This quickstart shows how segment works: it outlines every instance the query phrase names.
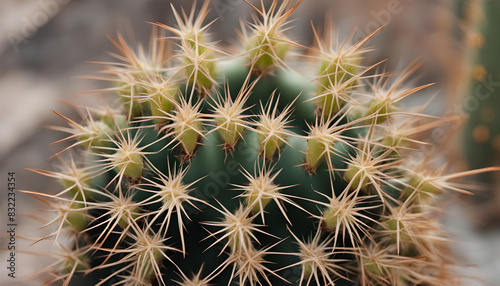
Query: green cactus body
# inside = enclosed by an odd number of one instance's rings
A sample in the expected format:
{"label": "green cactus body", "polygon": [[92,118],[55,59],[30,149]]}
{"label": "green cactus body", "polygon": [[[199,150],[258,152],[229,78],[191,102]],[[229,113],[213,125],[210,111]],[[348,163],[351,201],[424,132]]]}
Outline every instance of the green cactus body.
{"label": "green cactus body", "polygon": [[[468,119],[463,133],[464,143],[462,147],[464,157],[472,168],[482,168],[500,163],[500,128],[498,111],[500,107],[500,92],[498,80],[500,76],[500,58],[497,53],[500,48],[497,28],[499,24],[500,4],[496,1],[461,1],[465,3],[459,3],[464,15],[461,19],[471,32],[466,35],[465,41],[468,45],[470,55],[467,56],[470,60],[466,75],[469,80],[462,99],[461,110]],[[498,180],[490,174],[485,173],[477,176],[483,181],[498,185]]]}
{"label": "green cactus body", "polygon": [[[74,150],[91,155],[83,163],[86,177],[77,179],[86,183],[84,190],[74,188],[74,180],[63,181],[64,187],[70,189],[50,198],[57,201],[72,195],[75,201],[66,219],[70,227],[62,226],[60,232],[68,231],[75,237],[71,250],[83,249],[88,268],[76,267],[76,272],[68,276],[58,268],[51,273],[69,283],[78,279],[123,285],[300,285],[399,285],[405,281],[418,281],[423,285],[444,285],[451,279],[449,269],[443,263],[450,255],[445,247],[446,235],[436,223],[432,212],[424,212],[427,202],[411,194],[417,189],[430,194],[446,189],[448,177],[439,177],[431,182],[421,179],[432,170],[413,170],[404,164],[418,148],[419,141],[383,136],[372,130],[390,130],[394,110],[379,99],[357,67],[362,58],[343,59],[342,63],[328,62],[319,54],[311,64],[302,63],[285,71],[279,63],[302,46],[284,38],[287,20],[297,6],[290,7],[290,1],[276,1],[266,10],[264,6],[258,15],[269,18],[249,27],[254,34],[271,22],[273,38],[263,38],[261,34],[243,40],[244,52],[234,60],[215,57],[216,46],[201,44],[207,38],[192,31],[206,31],[203,21],[208,12],[208,0],[202,7],[200,15],[174,13],[178,27],[160,26],[177,35],[169,39],[183,49],[174,52],[163,66],[150,64],[154,60],[144,59],[148,70],[133,72],[117,69],[116,82],[128,82],[119,89],[118,96],[122,101],[121,115],[103,111],[98,125],[105,129],[106,138],[100,135],[95,137],[89,150],[77,144]],[[408,214],[427,227],[417,234],[403,232],[404,250],[400,252],[393,236],[401,224],[388,219],[398,205],[408,206]],[[344,95],[336,106],[322,109],[317,100],[329,100],[318,85],[328,88],[331,81],[344,86]],[[315,70],[292,70],[320,63],[320,78]],[[371,98],[367,100],[351,98],[357,89]],[[204,59],[198,64],[187,56],[190,51]],[[360,105],[354,117],[346,114],[354,103]],[[398,157],[387,150],[403,145],[409,148],[398,148]],[[122,78],[137,78],[137,74],[148,74],[139,80],[126,81]],[[195,67],[206,72],[204,77],[199,73],[194,81]],[[139,93],[138,102],[129,95]],[[55,173],[37,172],[59,178]],[[425,242],[415,237],[430,237]],[[164,72],[167,66],[176,72]],[[369,77],[387,77],[386,73]]]}

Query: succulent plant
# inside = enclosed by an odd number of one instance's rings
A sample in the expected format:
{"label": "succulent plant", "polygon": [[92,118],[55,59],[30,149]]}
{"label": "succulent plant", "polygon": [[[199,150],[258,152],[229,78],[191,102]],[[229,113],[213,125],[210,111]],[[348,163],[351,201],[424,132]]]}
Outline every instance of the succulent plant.
{"label": "succulent plant", "polygon": [[405,82],[419,66],[413,62],[400,74],[376,72],[378,65],[364,66],[365,44],[377,31],[359,40],[349,39],[340,44],[335,43],[332,28],[326,27],[324,37],[315,32],[316,46],[304,47],[287,36],[292,14],[301,2],[274,1],[269,5],[251,6],[256,14],[242,31],[241,44],[236,52],[229,52],[212,39],[205,18],[209,12],[209,2],[205,1],[198,13],[193,6],[191,13],[174,11],[176,27],[155,23],[149,50],[141,46],[133,50],[120,34],[114,42],[118,50],[115,63],[107,63],[103,71],[114,97],[105,108],[85,108],[85,117],[81,123],[59,114],[70,126],[53,128],[70,134],[64,141],[72,142],[57,155],[63,163],[60,171],[33,170],[60,181],[62,190],[54,195],[31,191],[24,191],[50,205],[57,215],[47,225],[55,225],[54,234],[44,238],[56,240],[58,261],[43,271],[50,274],[49,283],[60,281],[67,285],[81,281],[86,284],[103,285],[450,285],[456,282],[453,254],[449,251],[447,234],[438,222],[442,199],[455,192],[468,193],[457,180],[467,175],[497,170],[493,168],[448,174],[437,149],[427,143],[425,133],[448,119],[425,115],[421,107],[407,107],[402,102],[406,97],[415,96],[428,85],[413,87]]}
{"label": "succulent plant", "polygon": [[[467,85],[463,100],[462,110],[468,117],[468,121],[465,127],[463,149],[465,158],[472,168],[480,168],[486,166],[495,165],[500,162],[500,129],[498,116],[496,112],[500,106],[499,88],[498,76],[500,72],[497,51],[500,47],[500,42],[495,33],[495,28],[498,24],[497,16],[500,11],[500,3],[485,1],[463,1],[460,5],[463,11],[462,21],[467,28],[465,38],[468,48],[469,58],[466,80]],[[481,181],[498,184],[498,180],[489,174],[482,174],[480,177]]]}

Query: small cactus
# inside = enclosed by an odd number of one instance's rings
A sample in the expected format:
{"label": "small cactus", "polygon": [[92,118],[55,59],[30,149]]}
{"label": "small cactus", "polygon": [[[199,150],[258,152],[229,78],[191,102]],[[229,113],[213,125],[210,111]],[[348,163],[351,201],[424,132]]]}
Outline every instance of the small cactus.
{"label": "small cactus", "polygon": [[[241,54],[231,55],[212,40],[206,20],[209,2],[205,1],[199,12],[181,13],[173,9],[177,26],[155,24],[149,53],[142,47],[132,49],[120,34],[114,43],[122,55],[116,55],[117,62],[104,69],[117,99],[101,110],[88,109],[83,124],[60,115],[71,127],[53,127],[68,134],[69,147],[56,154],[60,159],[71,153],[59,172],[32,170],[60,181],[62,190],[54,195],[30,191],[25,192],[50,205],[57,214],[46,226],[55,225],[56,231],[43,239],[65,240],[58,262],[45,270],[66,286],[79,279],[98,285],[428,285],[450,285],[455,276],[451,271],[454,261],[447,245],[447,235],[437,222],[441,198],[453,192],[467,193],[456,180],[469,175],[498,170],[491,168],[446,175],[434,159],[440,155],[418,156],[430,151],[421,133],[448,120],[431,117],[405,107],[399,102],[429,86],[410,87],[405,82],[419,65],[411,64],[400,76],[373,72],[376,65],[364,67],[365,44],[379,30],[356,42],[346,42],[338,46],[332,44],[329,26],[325,39],[316,34],[317,47],[305,47],[288,38],[289,19],[302,1],[275,1],[269,6],[250,6],[256,11],[252,21],[242,32]],[[159,28],[171,33],[170,37],[159,37]],[[308,58],[295,56],[305,49],[309,53]]]}

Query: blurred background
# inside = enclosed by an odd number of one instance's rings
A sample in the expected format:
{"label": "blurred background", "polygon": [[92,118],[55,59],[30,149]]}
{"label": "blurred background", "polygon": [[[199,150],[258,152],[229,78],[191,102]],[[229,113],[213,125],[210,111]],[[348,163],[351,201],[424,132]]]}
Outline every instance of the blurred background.
{"label": "blurred background", "polygon": [[[82,94],[82,92],[105,88],[105,83],[80,77],[94,75],[100,68],[89,61],[108,61],[112,58],[105,52],[116,51],[107,37],[115,38],[117,30],[133,36],[137,42],[147,43],[151,28],[150,22],[173,24],[170,2],[176,7],[184,6],[188,11],[192,4],[192,0],[1,0],[0,8],[0,177],[5,178],[8,171],[16,172],[18,190],[45,191],[55,190],[60,187],[55,182],[29,171],[24,168],[55,170],[58,160],[46,160],[62,147],[48,144],[63,138],[64,134],[43,127],[66,124],[51,109],[77,120],[79,116],[67,101],[94,106],[101,102],[95,94]],[[487,100],[479,102],[477,107],[469,108],[473,86],[494,75],[492,82],[499,81],[498,75],[479,64],[481,49],[489,41],[487,30],[490,15],[482,13],[482,4],[500,1],[458,0],[377,0],[306,0],[296,12],[291,37],[304,45],[313,43],[311,22],[321,30],[327,21],[336,27],[340,41],[354,33],[355,37],[365,36],[384,24],[389,24],[367,44],[375,50],[367,54],[366,65],[388,58],[383,68],[400,72],[412,60],[419,59],[424,63],[417,73],[415,84],[437,83],[422,95],[414,99],[418,105],[434,97],[425,113],[442,116],[461,116],[462,120],[448,127],[449,135],[431,134],[435,144],[442,147],[456,171],[485,166],[498,165],[500,142],[488,125],[499,126],[500,120],[495,118],[497,111]],[[459,243],[454,244],[461,263],[465,266],[459,273],[474,275],[483,281],[467,281],[464,285],[497,285],[500,280],[500,207],[498,174],[475,178],[479,186],[473,197],[458,197],[448,202],[443,222]],[[236,30],[239,26],[238,18],[249,18],[250,7],[241,0],[212,0],[210,19],[220,18],[212,25],[211,33],[224,44],[234,44],[238,42]],[[44,208],[43,204],[26,195],[18,194],[17,199],[19,235],[32,238],[40,224],[21,213]],[[46,257],[20,255],[17,283],[24,285],[20,279],[46,263]],[[477,117],[487,123],[476,125],[467,122],[468,118],[485,103],[493,110],[483,112]],[[27,249],[31,241],[23,239],[18,241],[20,249]],[[6,194],[0,198],[2,213],[6,205]],[[28,249],[35,251],[45,249],[39,244]],[[14,285],[11,281],[6,284],[1,276],[0,285]],[[475,156],[476,148],[484,153]],[[40,219],[49,216],[45,213],[40,213]],[[0,221],[5,226],[5,218],[2,214]],[[1,248],[7,245],[2,236]],[[478,160],[483,156],[489,160]]]}

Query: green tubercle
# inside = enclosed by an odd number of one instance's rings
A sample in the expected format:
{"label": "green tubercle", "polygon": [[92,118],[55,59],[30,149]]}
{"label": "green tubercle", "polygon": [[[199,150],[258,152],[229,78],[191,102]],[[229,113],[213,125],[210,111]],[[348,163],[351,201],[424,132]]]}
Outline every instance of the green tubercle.
{"label": "green tubercle", "polygon": [[142,107],[139,101],[139,94],[140,96],[139,90],[142,88],[138,88],[137,84],[132,84],[124,82],[116,82],[117,89],[117,93],[124,107],[125,111],[130,117],[134,118],[138,117],[142,115]]}
{"label": "green tubercle", "polygon": [[268,135],[260,126],[257,129],[258,135],[259,153],[265,156],[266,159],[271,160],[277,151],[281,151],[284,146],[287,139],[274,134],[272,135]]}
{"label": "green tubercle", "polygon": [[320,165],[325,159],[326,155],[326,151],[325,146],[321,141],[315,138],[310,138],[307,142],[308,147],[306,155],[307,165],[308,171],[309,169],[312,173],[316,172],[317,169]]}
{"label": "green tubercle", "polygon": [[100,120],[89,123],[85,128],[87,132],[83,134],[78,137],[78,141],[81,142],[81,145],[86,148],[99,147],[108,147],[112,145],[110,138],[114,132],[107,124]]}
{"label": "green tubercle", "polygon": [[184,58],[183,63],[185,67],[186,76],[187,76],[189,85],[194,85],[200,88],[204,88],[210,90],[214,84],[214,80],[217,76],[217,68],[215,60],[216,58],[214,52],[210,50],[206,47],[204,45],[198,44],[191,40],[187,40],[190,51],[194,56],[189,56]]}
{"label": "green tubercle", "polygon": [[87,190],[92,183],[92,181],[88,174],[83,172],[79,172],[75,178],[68,179],[66,178],[61,180],[61,183],[65,189],[69,189],[69,191],[74,198],[78,201],[90,200],[90,192]]}
{"label": "green tubercle", "polygon": [[370,182],[370,180],[359,167],[349,164],[348,167],[347,171],[344,173],[344,177],[347,182],[352,182],[351,187],[353,189],[363,188],[362,187]]}
{"label": "green tubercle", "polygon": [[108,112],[102,116],[101,120],[108,126],[113,130],[116,132],[119,131],[124,130],[128,125],[126,116],[125,116],[121,114],[115,114],[111,112]]}
{"label": "green tubercle", "polygon": [[157,124],[161,124],[167,122],[166,114],[171,113],[175,106],[174,104],[177,100],[178,95],[179,91],[175,86],[167,86],[163,87],[154,94],[149,97],[149,102],[152,116],[154,116],[154,119]]}
{"label": "green tubercle", "polygon": [[408,198],[412,193],[416,191],[420,193],[425,193],[434,195],[435,194],[440,194],[443,190],[429,179],[426,179],[419,176],[415,176],[410,179],[409,184],[410,187],[407,190],[405,194],[405,198]]}
{"label": "green tubercle", "polygon": [[275,39],[270,39],[270,37],[259,33],[250,38],[247,45],[246,49],[248,53],[248,58],[253,64],[253,69],[259,72],[263,72],[267,70],[272,70],[284,60],[287,54],[290,49],[290,44],[281,40]]}
{"label": "green tubercle", "polygon": [[383,230],[384,229],[390,231],[390,234],[392,238],[390,241],[394,243],[398,241],[398,239],[401,241],[407,241],[411,242],[412,241],[410,236],[404,231],[405,227],[402,221],[392,218],[382,223]]}
{"label": "green tubercle", "polygon": [[144,282],[150,282],[154,276],[155,267],[157,267],[160,261],[164,260],[164,253],[160,249],[154,248],[146,252],[140,254],[139,257],[140,277],[141,285],[151,285]]}
{"label": "green tubercle", "polygon": [[[357,74],[359,69],[360,59],[352,57],[345,57],[341,58],[322,59],[318,79],[318,93],[322,93],[333,85],[336,85],[348,82],[350,80]],[[345,87],[347,88],[355,85],[357,81],[352,81]]]}
{"label": "green tubercle", "polygon": [[138,207],[126,207],[128,208],[124,211],[120,210],[118,223],[122,229],[126,229],[129,225],[130,220],[131,221],[135,221],[140,215],[140,211]]}
{"label": "green tubercle", "polygon": [[242,137],[245,129],[243,125],[235,123],[236,122],[229,121],[225,118],[217,118],[216,121],[218,129],[217,130],[223,141],[223,142],[229,146],[234,147],[239,139],[241,137]]}
{"label": "green tubercle", "polygon": [[177,139],[183,147],[186,154],[193,154],[199,143],[200,139],[200,134],[203,129],[202,122],[198,120],[195,120],[185,126],[176,126],[174,129],[174,133]]}
{"label": "green tubercle", "polygon": [[378,277],[384,277],[388,276],[383,272],[386,272],[384,268],[377,263],[372,261],[367,258],[363,257],[362,260],[364,269],[374,275]]}
{"label": "green tubercle", "polygon": [[355,58],[343,57],[345,58],[322,59],[319,74],[317,78],[317,95],[315,102],[317,108],[321,109],[325,119],[330,117],[339,111],[346,102],[346,99],[350,92],[349,90],[357,83],[353,78],[358,71],[359,59]]}
{"label": "green tubercle", "polygon": [[70,208],[67,212],[65,222],[71,226],[75,231],[80,232],[86,229],[88,222],[87,214],[86,210],[83,209],[84,205],[81,203],[72,203],[72,204]]}
{"label": "green tubercle", "polygon": [[338,226],[339,221],[338,220],[338,209],[333,207],[328,207],[323,213],[323,218],[324,226],[327,230],[332,231],[330,230],[335,230]]}
{"label": "green tubercle", "polygon": [[367,119],[367,124],[371,124],[374,120],[376,124],[380,124],[386,121],[387,121],[388,115],[396,111],[396,109],[392,103],[390,101],[386,100],[377,99],[373,99],[369,102],[369,106],[367,111],[366,111],[365,117],[372,116],[376,116],[372,119]]}
{"label": "green tubercle", "polygon": [[141,153],[136,152],[132,152],[125,154],[121,149],[116,154],[119,159],[118,166],[120,172],[123,172],[123,175],[129,178],[135,179],[139,179],[142,177],[142,173],[144,168],[144,166]]}
{"label": "green tubercle", "polygon": [[72,257],[65,257],[65,259],[64,263],[60,272],[65,274],[72,273],[74,272],[72,271],[84,271],[89,269],[90,267],[90,259],[88,255],[86,254],[82,254],[75,259]]}

